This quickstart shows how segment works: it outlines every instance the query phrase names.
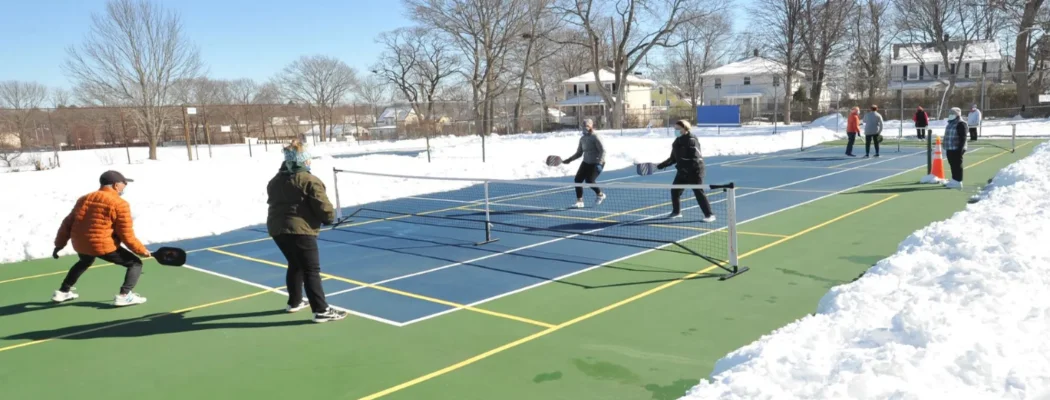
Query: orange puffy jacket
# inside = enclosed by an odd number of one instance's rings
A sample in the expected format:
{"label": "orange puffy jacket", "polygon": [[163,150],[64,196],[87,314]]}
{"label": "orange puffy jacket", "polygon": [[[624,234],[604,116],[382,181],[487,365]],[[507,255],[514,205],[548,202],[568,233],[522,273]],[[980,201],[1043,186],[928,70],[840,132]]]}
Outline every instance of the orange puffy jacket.
{"label": "orange puffy jacket", "polygon": [[860,119],[859,115],[854,113],[850,113],[847,122],[847,133],[860,133]]}
{"label": "orange puffy jacket", "polygon": [[79,198],[70,214],[64,219],[58,231],[54,244],[56,249],[63,249],[71,239],[74,249],[77,253],[94,256],[100,256],[117,251],[119,245],[124,242],[132,252],[143,256],[149,252],[136,237],[132,225],[132,218],[129,204],[112,187],[105,187]]}

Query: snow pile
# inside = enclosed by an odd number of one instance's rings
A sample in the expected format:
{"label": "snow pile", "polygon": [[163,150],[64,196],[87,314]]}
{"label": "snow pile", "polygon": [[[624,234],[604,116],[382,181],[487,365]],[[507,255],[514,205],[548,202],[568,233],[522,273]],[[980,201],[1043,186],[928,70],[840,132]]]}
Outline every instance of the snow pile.
{"label": "snow pile", "polygon": [[[250,158],[248,145],[211,146],[202,145],[192,149],[202,160],[188,162],[185,147],[160,147],[158,161],[147,160],[147,149],[135,148],[129,150],[117,149],[60,152],[63,167],[44,171],[0,173],[0,185],[11,189],[9,196],[0,196],[0,222],[8,233],[0,237],[0,262],[11,262],[51,256],[56,229],[79,197],[98,188],[98,176],[108,168],[120,171],[136,181],[128,186],[125,197],[131,204],[137,236],[147,244],[213,235],[265,222],[267,209],[265,188],[283,159],[278,146],[252,145]],[[548,155],[571,156],[576,150],[580,133],[572,132],[485,137],[485,163],[479,136],[431,138],[431,162],[427,162],[425,139],[391,142],[355,143],[326,143],[312,147],[314,173],[328,184],[328,195],[335,201],[332,167],[391,174],[516,179],[573,176],[580,162],[553,168],[543,163]],[[723,129],[721,136],[715,129],[698,129],[704,156],[766,153],[799,147],[801,132],[796,128],[772,135],[769,128]],[[626,168],[639,161],[658,162],[668,158],[673,137],[658,130],[601,131],[607,152],[606,170]],[[403,196],[429,193],[467,186],[473,182],[432,181],[398,186],[396,180],[340,173],[339,186],[342,207]],[[806,142],[812,144],[840,138],[845,135],[820,128],[806,130]],[[423,151],[410,156],[391,154],[373,154],[341,159],[337,156],[391,150]],[[67,246],[61,254],[73,254],[72,246]],[[43,157],[54,153],[38,153]]]}
{"label": "snow pile", "polygon": [[1050,175],[1050,144],[1043,144],[1030,156],[1004,169],[994,178],[995,184],[979,201],[945,221],[934,223],[905,239],[896,254],[880,262],[856,282],[836,287],[821,300],[816,314],[798,320],[717,361],[712,382],[703,382],[690,390],[688,399],[1050,399],[1050,258]]}

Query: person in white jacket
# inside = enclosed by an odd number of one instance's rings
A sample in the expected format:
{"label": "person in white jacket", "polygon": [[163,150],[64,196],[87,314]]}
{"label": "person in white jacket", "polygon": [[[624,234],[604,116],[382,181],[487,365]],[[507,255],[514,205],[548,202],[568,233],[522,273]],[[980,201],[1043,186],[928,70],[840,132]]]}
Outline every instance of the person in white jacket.
{"label": "person in white jacket", "polygon": [[978,128],[980,125],[982,119],[982,115],[976,104],[973,104],[967,117],[967,124],[969,128],[970,141],[976,141],[978,134]]}

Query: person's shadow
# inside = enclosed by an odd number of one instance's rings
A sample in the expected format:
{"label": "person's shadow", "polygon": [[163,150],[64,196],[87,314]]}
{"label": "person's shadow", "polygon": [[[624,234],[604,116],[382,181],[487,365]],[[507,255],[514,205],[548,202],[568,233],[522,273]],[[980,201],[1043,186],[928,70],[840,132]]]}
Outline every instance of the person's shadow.
{"label": "person's shadow", "polygon": [[79,301],[58,303],[47,301],[42,301],[38,302],[29,302],[0,306],[0,317],[11,316],[29,312],[65,307],[77,307],[103,309],[115,308],[116,306],[110,303],[87,301]]}
{"label": "person's shadow", "polygon": [[101,338],[118,338],[137,337],[215,329],[232,329],[259,328],[303,325],[311,322],[309,318],[279,321],[242,322],[228,321],[237,319],[273,316],[287,313],[283,310],[270,310],[266,311],[192,317],[187,315],[188,312],[176,313],[161,313],[121,320],[100,322],[47,330],[32,331],[5,337],[4,340],[24,340],[69,339],[79,340]]}

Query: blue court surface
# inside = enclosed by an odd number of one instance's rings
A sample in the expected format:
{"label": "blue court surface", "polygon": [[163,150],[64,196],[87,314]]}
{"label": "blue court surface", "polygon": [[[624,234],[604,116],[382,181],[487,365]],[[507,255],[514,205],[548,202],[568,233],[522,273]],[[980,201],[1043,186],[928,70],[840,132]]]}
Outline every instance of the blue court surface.
{"label": "blue court surface", "polygon": [[[692,193],[682,195],[683,218],[666,219],[671,209],[667,190],[620,189],[615,186],[626,183],[670,184],[674,175],[673,167],[650,176],[637,176],[633,168],[605,171],[599,179],[608,198],[602,205],[594,205],[594,194],[585,188],[586,208],[570,209],[575,200],[572,186],[552,188],[499,182],[489,185],[489,214],[494,242],[485,243],[485,209],[483,185],[344,208],[345,215],[357,212],[346,225],[322,232],[319,239],[324,286],[330,304],[382,323],[404,326],[552,282],[581,286],[562,279],[615,261],[629,264],[631,256],[662,249],[698,255],[697,264],[684,269],[691,272],[726,258],[726,193],[717,190],[707,193],[718,220],[705,224]],[[878,158],[845,157],[843,147],[815,147],[804,151],[792,150],[763,155],[707,157],[706,184],[736,184],[736,220],[741,223],[926,165],[924,149],[887,150]],[[285,285],[285,259],[266,233],[265,226],[253,226],[220,235],[168,243],[191,251],[186,266],[247,284],[277,290]],[[572,176],[548,181],[572,183]],[[739,227],[738,236],[748,234],[746,224]]]}

